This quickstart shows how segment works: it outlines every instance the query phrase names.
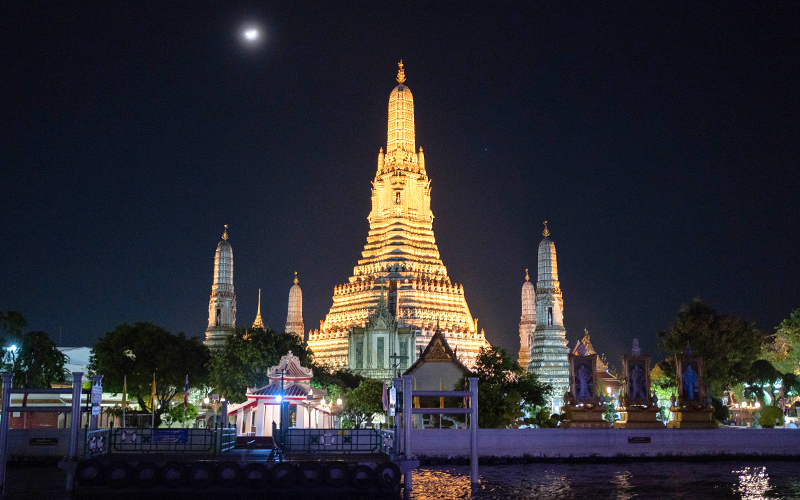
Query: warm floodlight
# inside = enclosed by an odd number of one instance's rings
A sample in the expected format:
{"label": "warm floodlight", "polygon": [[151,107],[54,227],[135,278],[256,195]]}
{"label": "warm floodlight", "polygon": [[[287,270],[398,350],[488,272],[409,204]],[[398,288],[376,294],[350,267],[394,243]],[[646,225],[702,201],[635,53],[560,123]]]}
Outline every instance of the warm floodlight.
{"label": "warm floodlight", "polygon": [[244,34],[245,38],[250,41],[254,41],[259,38],[259,33],[257,29],[249,29],[244,32]]}
{"label": "warm floodlight", "polygon": [[338,398],[336,403],[337,405],[341,405],[342,403],[342,399],[340,398]]}
{"label": "warm floodlight", "polygon": [[609,394],[610,396],[611,392],[611,388],[610,387],[606,387],[606,391],[608,395]]}

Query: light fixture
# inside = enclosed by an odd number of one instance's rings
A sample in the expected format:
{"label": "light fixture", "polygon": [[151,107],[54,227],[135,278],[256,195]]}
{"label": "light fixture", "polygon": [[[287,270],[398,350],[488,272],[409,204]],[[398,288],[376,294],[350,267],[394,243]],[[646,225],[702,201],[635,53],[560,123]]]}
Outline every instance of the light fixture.
{"label": "light fixture", "polygon": [[210,400],[208,396],[203,399],[205,400],[203,400],[205,404],[209,404]]}
{"label": "light fixture", "polygon": [[754,407],[757,409],[760,408],[760,402],[756,402]]}
{"label": "light fixture", "polygon": [[340,398],[338,398],[336,404],[338,405],[342,405],[342,399]]}
{"label": "light fixture", "polygon": [[606,387],[606,391],[608,395],[609,394],[610,396],[611,392],[611,387]]}
{"label": "light fixture", "polygon": [[15,352],[17,350],[17,346],[14,344],[12,344],[9,348],[10,351]]}
{"label": "light fixture", "polygon": [[326,401],[324,397],[323,397],[321,401],[321,405],[326,405]]}
{"label": "light fixture", "polygon": [[277,395],[276,397],[276,401],[279,403],[281,403],[283,398],[282,397],[281,395]]}

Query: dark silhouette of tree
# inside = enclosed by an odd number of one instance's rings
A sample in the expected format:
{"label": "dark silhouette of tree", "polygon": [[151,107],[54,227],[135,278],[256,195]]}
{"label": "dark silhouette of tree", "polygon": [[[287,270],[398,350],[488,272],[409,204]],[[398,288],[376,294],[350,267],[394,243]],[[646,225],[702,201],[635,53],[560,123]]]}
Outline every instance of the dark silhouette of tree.
{"label": "dark silhouette of tree", "polygon": [[720,315],[711,307],[701,300],[696,298],[692,302],[682,305],[669,330],[658,332],[659,349],[669,357],[659,364],[668,383],[673,384],[676,376],[675,357],[684,351],[688,341],[695,355],[703,356],[704,361],[705,381],[714,397],[721,397],[724,391],[745,380],[753,363],[758,357],[764,337],[752,324],[740,318]]}
{"label": "dark silhouette of tree", "polygon": [[135,399],[143,409],[152,412],[150,397],[154,374],[156,381],[156,427],[160,424],[162,414],[169,410],[171,402],[175,396],[183,393],[187,374],[192,387],[207,385],[210,351],[196,337],[187,338],[184,333],[174,335],[160,327],[149,323],[135,323],[134,325],[122,324],[100,338],[90,352],[89,372],[104,375],[103,382],[104,390],[116,393],[122,392],[124,377],[127,377],[127,393],[129,399]]}

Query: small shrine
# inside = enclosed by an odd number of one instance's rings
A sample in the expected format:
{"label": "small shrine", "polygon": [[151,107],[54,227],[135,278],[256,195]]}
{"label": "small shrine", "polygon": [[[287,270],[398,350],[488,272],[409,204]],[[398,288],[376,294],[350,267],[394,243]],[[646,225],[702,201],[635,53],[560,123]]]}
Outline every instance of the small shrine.
{"label": "small shrine", "polygon": [[703,359],[699,356],[694,356],[691,347],[688,342],[683,354],[676,357],[677,388],[678,396],[676,401],[673,395],[671,410],[675,419],[666,425],[671,428],[698,429],[706,429],[719,428],[713,417],[713,411],[707,399],[706,387],[703,377]]}
{"label": "small shrine", "polygon": [[334,423],[332,413],[336,413],[337,408],[333,406],[331,401],[326,400],[327,393],[325,389],[312,388],[309,383],[313,375],[312,369],[301,366],[299,358],[290,351],[281,358],[279,364],[268,369],[269,384],[261,388],[253,388],[246,390],[247,402],[230,405],[228,409],[229,418],[234,415],[238,436],[272,437],[273,421],[276,427],[280,427],[282,415],[281,408],[284,404],[284,418],[288,418],[287,427],[307,429],[312,428],[332,428]]}
{"label": "small shrine", "polygon": [[633,344],[631,354],[623,355],[623,394],[619,410],[621,419],[614,423],[614,428],[628,428],[639,429],[664,428],[664,424],[657,420],[660,410],[657,404],[658,399],[655,393],[651,393],[650,369],[651,357],[647,355],[642,355],[637,338],[633,340]]}
{"label": "small shrine", "polygon": [[603,419],[605,396],[598,396],[598,380],[596,368],[597,362],[597,353],[588,353],[583,343],[579,342],[574,350],[568,355],[569,365],[569,380],[570,386],[569,390],[565,395],[565,403],[563,410],[566,416],[565,428],[607,428],[611,425]]}
{"label": "small shrine", "polygon": [[[413,375],[415,389],[422,390],[453,390],[457,383],[467,378],[476,376],[458,358],[456,351],[449,345],[444,334],[438,326],[436,331],[424,351],[419,354],[419,358],[402,375]],[[424,415],[415,415],[414,424],[416,428],[425,428]],[[419,398],[414,398],[414,407],[419,408]],[[442,417],[446,420],[455,423],[453,419]],[[434,409],[431,414],[436,414]],[[443,406],[443,397],[441,401]]]}

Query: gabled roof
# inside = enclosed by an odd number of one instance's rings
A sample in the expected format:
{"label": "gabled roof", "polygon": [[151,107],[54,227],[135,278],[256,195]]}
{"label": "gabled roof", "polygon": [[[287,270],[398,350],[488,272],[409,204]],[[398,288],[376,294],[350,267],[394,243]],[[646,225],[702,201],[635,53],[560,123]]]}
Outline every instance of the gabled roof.
{"label": "gabled roof", "polygon": [[268,369],[268,376],[271,381],[277,380],[281,380],[281,371],[284,375],[284,379],[301,379],[310,380],[313,375],[312,369],[303,367],[300,365],[300,361],[298,357],[293,355],[290,350],[286,355],[282,356],[279,364]]}
{"label": "gabled roof", "polygon": [[248,392],[246,396],[275,396],[282,395],[287,398],[292,397],[306,397],[310,390],[299,384],[285,384],[282,390],[280,381],[276,382],[273,381],[268,385],[259,389]]}
{"label": "gabled roof", "polygon": [[455,353],[448,343],[444,335],[437,325],[437,329],[428,345],[417,360],[403,374],[408,375],[413,374],[421,364],[428,362],[449,362],[454,364],[466,375],[471,376],[475,375],[464,365],[459,361]]}

